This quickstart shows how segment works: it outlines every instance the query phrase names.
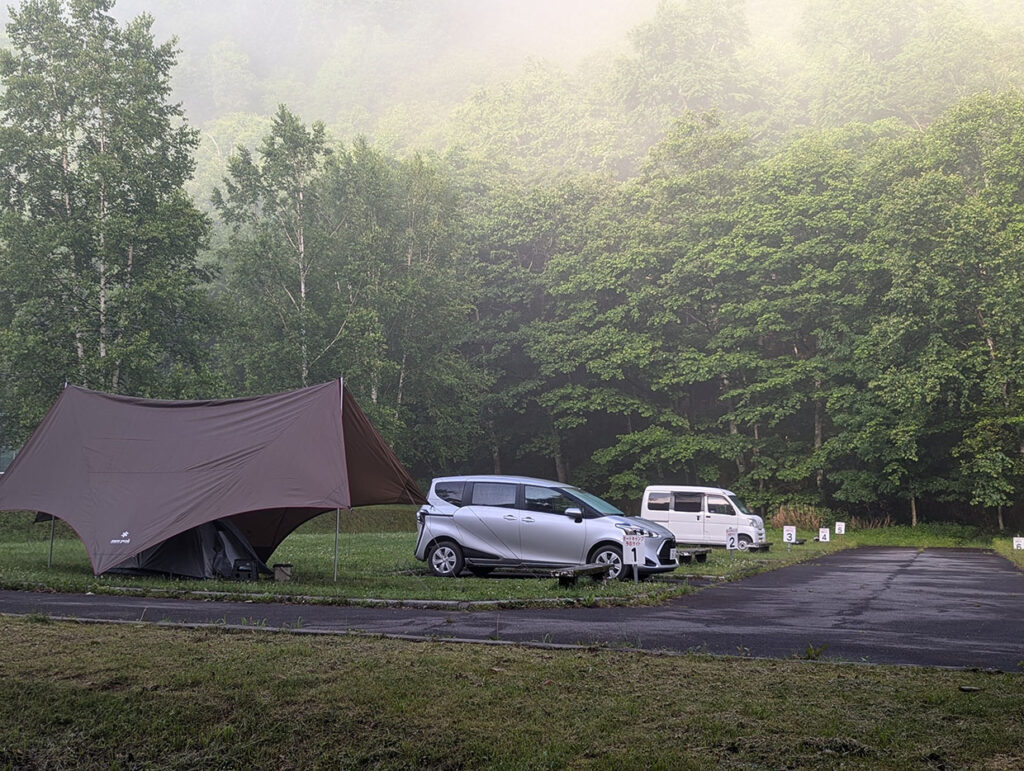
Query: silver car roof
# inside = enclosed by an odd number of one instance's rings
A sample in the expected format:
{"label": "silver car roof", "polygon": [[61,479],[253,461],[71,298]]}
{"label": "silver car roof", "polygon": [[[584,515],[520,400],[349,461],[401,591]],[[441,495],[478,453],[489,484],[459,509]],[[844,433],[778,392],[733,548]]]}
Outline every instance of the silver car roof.
{"label": "silver car roof", "polygon": [[431,487],[440,482],[462,481],[469,482],[502,482],[514,484],[532,484],[560,488],[572,488],[576,486],[566,483],[526,476],[478,474],[474,475],[457,475],[433,478]]}

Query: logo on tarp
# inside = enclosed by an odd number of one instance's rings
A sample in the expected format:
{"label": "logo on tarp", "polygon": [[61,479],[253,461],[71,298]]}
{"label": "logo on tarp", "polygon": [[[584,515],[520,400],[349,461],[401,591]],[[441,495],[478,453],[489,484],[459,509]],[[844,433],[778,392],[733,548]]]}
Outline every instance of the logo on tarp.
{"label": "logo on tarp", "polygon": [[128,530],[121,532],[121,538],[110,539],[110,544],[130,544],[130,535]]}

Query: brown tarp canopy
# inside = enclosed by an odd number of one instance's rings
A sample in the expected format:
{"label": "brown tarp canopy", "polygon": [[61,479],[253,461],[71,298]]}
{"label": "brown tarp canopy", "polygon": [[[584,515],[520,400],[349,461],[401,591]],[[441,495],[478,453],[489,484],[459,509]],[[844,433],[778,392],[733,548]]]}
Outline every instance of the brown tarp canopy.
{"label": "brown tarp canopy", "polygon": [[426,502],[420,490],[340,380],[280,394],[225,400],[165,401],[106,394],[68,385],[0,480],[0,510],[25,510],[49,514],[66,522],[81,537],[97,576],[147,548],[204,523],[229,516],[264,561],[295,527],[325,511],[363,505]]}

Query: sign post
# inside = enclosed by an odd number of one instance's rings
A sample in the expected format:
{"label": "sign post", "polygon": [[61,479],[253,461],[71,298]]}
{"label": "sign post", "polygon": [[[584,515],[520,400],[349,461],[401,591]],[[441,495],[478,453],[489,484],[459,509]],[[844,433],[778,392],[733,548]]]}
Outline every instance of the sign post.
{"label": "sign post", "polygon": [[623,544],[623,566],[632,565],[634,583],[638,583],[638,565],[642,557],[644,549],[645,537],[639,534],[625,534]]}
{"label": "sign post", "polygon": [[790,525],[785,525],[783,528],[783,539],[787,546],[787,550],[790,550],[792,546],[796,541],[796,526]]}
{"label": "sign post", "polygon": [[1013,550],[1024,550],[1024,537],[1018,537],[1013,537]]}
{"label": "sign post", "polygon": [[735,552],[738,547],[738,529],[735,527],[728,527],[726,530],[726,547],[731,553],[731,558],[735,559]]}
{"label": "sign post", "polygon": [[830,541],[830,528],[824,527],[819,529],[819,535],[818,540],[822,543],[826,543]]}
{"label": "sign post", "polygon": [[837,536],[841,536],[845,534],[845,522],[837,521],[835,524],[835,533]]}

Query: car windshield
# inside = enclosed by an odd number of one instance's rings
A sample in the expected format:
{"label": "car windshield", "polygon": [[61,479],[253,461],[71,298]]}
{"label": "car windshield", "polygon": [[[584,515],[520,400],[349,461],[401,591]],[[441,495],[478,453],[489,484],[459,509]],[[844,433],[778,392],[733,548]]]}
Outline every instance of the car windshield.
{"label": "car windshield", "polygon": [[607,516],[612,515],[625,516],[623,512],[611,504],[596,496],[577,488],[564,488],[562,492],[585,503],[593,509],[601,516]]}
{"label": "car windshield", "polygon": [[754,516],[753,512],[751,512],[740,498],[734,495],[729,497],[736,508],[743,514],[750,516]]}

